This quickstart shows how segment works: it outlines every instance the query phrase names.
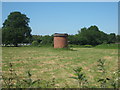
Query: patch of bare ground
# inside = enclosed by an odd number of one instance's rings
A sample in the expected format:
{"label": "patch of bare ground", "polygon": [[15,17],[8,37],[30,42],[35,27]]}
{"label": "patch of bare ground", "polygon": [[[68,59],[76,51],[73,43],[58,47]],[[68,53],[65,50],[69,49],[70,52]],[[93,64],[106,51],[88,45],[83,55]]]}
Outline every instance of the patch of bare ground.
{"label": "patch of bare ground", "polygon": [[108,60],[112,60],[112,57],[110,56],[104,56],[103,59]]}

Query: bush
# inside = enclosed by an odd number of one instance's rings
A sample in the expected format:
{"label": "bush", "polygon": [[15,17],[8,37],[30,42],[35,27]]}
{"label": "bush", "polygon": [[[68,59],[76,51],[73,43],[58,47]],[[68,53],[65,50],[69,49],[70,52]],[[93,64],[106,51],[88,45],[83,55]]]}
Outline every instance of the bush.
{"label": "bush", "polygon": [[38,46],[39,45],[38,41],[33,41],[32,44],[32,46]]}
{"label": "bush", "polygon": [[91,48],[93,46],[91,45],[84,45],[84,47]]}
{"label": "bush", "polygon": [[78,81],[79,88],[87,88],[88,83],[88,79],[87,81],[85,74],[82,72],[82,67],[77,67],[79,68],[73,69],[75,73],[74,76],[75,77],[69,77],[72,78]]}

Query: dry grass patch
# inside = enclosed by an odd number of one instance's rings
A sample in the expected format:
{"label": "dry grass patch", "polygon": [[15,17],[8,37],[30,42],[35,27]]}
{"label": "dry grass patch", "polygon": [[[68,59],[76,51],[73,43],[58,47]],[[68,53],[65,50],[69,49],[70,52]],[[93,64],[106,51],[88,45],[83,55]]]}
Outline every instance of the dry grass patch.
{"label": "dry grass patch", "polygon": [[101,59],[105,59],[107,63],[106,65],[108,65],[107,67],[108,71],[112,72],[116,70],[117,66],[117,50],[113,49],[103,49],[85,48],[71,48],[75,51],[67,50],[55,50],[52,48],[32,47],[16,47],[18,48],[10,47],[3,47],[3,60],[2,69],[4,73],[4,75],[6,75],[9,68],[7,64],[11,62],[12,63],[13,63],[14,68],[18,74],[19,75],[24,78],[26,74],[25,74],[27,70],[30,70],[32,74],[34,79],[40,78],[46,80],[52,80],[53,76],[55,78],[56,82],[56,86],[61,88],[63,87],[67,87],[67,85],[71,86],[72,87],[77,87],[76,81],[68,77],[74,76],[74,72],[73,69],[77,67],[82,67],[84,71],[84,72],[88,77],[88,79],[90,82],[91,80],[93,85],[96,84],[94,80],[95,77],[97,77],[97,72],[96,74],[97,66],[97,60]]}

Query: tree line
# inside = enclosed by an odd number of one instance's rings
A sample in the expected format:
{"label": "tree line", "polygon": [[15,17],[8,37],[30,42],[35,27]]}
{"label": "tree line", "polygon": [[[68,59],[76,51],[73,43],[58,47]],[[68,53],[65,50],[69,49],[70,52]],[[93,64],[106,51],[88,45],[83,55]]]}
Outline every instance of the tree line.
{"label": "tree line", "polygon": [[[26,15],[21,13],[22,12],[11,12],[10,15],[8,15],[7,19],[4,21],[3,26],[1,31],[0,29],[0,34],[2,31],[2,44],[6,46],[11,44],[15,46],[18,46],[18,44],[23,43],[32,43],[34,45],[53,45],[53,37],[55,36],[51,35],[44,35],[46,36],[38,35],[32,35],[31,32],[32,31],[31,28],[30,29],[28,22],[29,24],[30,20]],[[78,33],[74,35],[68,35],[68,42],[69,44],[82,45],[91,45],[95,46],[96,45],[103,44],[118,43],[120,40],[120,35],[117,35],[114,33],[107,34],[100,30],[99,29],[98,27],[94,25],[95,26],[91,26],[88,28],[85,27],[78,31]]]}
{"label": "tree line", "polygon": [[[100,44],[104,44],[117,43],[120,41],[120,35],[116,35],[115,33],[109,33],[111,34],[104,33],[102,30],[101,32],[97,26],[90,26],[89,28],[85,28],[85,27],[78,31],[78,33],[74,35],[68,35],[68,42],[69,44],[78,45],[90,45],[95,46]],[[37,42],[42,45],[42,44],[45,45],[43,44],[53,45],[53,35],[46,35],[44,36],[36,35],[31,36],[33,37],[33,40]]]}
{"label": "tree line", "polygon": [[104,31],[98,30],[100,29],[96,26],[91,26],[88,28],[85,27],[78,31],[78,34],[73,35],[69,35],[68,38],[70,44],[83,45],[91,45],[96,46],[94,45],[104,44],[117,43],[119,39],[120,42],[120,35],[115,35],[117,34],[113,33],[108,34],[103,32]]}

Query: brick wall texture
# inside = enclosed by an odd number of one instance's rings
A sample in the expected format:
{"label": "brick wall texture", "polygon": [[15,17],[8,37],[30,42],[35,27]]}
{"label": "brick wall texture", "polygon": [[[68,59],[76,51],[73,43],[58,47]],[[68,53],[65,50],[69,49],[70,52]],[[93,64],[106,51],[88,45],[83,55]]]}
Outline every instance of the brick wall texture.
{"label": "brick wall texture", "polygon": [[67,37],[63,36],[54,36],[54,48],[66,48],[68,46]]}

